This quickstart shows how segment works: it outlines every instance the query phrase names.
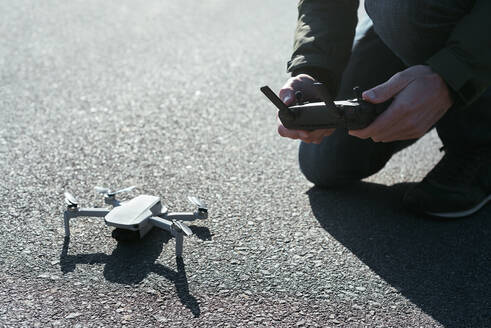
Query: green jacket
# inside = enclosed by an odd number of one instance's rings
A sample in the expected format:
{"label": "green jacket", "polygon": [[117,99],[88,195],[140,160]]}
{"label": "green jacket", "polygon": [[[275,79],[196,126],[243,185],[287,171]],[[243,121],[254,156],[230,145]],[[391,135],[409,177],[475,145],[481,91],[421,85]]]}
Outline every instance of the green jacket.
{"label": "green jacket", "polygon": [[[288,64],[287,70],[294,73],[320,71],[324,72],[324,78],[337,86],[342,73],[346,66],[351,52],[357,21],[358,0],[300,0],[298,7],[299,14],[292,57]],[[445,80],[456,96],[460,106],[467,106],[475,100],[491,85],[491,0],[476,0],[473,9],[458,23],[447,41],[446,46],[427,59],[426,63]]]}

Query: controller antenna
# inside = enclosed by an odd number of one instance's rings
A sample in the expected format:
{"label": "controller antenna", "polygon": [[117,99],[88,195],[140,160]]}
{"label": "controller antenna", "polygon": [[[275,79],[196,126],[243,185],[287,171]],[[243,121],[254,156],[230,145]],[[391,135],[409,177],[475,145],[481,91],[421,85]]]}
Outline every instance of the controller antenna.
{"label": "controller antenna", "polygon": [[326,107],[326,108],[331,110],[339,117],[343,117],[344,114],[342,110],[336,106],[331,96],[327,87],[322,83],[318,82],[314,82],[313,85],[318,97],[325,103]]}
{"label": "controller antenna", "polygon": [[292,109],[285,105],[281,99],[267,86],[264,86],[260,88],[261,92],[274,104],[285,117],[291,120],[295,119],[295,114]]}

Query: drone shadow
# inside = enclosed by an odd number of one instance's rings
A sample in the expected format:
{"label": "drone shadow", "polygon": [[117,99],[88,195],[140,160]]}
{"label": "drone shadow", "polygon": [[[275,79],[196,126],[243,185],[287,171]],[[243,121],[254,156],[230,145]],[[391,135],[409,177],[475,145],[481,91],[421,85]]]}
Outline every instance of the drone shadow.
{"label": "drone shadow", "polygon": [[195,235],[200,239],[205,241],[209,241],[212,240],[212,235],[210,231],[207,227],[198,226],[194,225],[190,225],[192,226],[189,226],[193,233]]}
{"label": "drone shadow", "polygon": [[364,182],[339,190],[325,190],[314,187],[307,192],[313,212],[323,228],[405,297],[446,327],[487,327],[491,321],[491,232],[491,206],[487,206],[470,218],[448,221],[435,220],[430,218],[409,213],[402,208],[401,199],[410,184],[406,183],[389,186]]}
{"label": "drone shadow", "polygon": [[77,264],[105,264],[103,273],[106,280],[119,284],[130,285],[134,285],[140,283],[147,277],[149,273],[155,273],[174,283],[177,294],[182,304],[190,310],[194,317],[199,317],[201,312],[198,302],[195,297],[190,294],[185,268],[184,262],[182,258],[176,257],[177,271],[155,262],[161,254],[163,247],[172,237],[171,233],[153,228],[143,239],[132,242],[119,242],[111,255],[99,253],[72,255],[68,254],[70,238],[65,238],[62,251],[60,257],[60,264],[61,270],[64,274],[74,271]]}

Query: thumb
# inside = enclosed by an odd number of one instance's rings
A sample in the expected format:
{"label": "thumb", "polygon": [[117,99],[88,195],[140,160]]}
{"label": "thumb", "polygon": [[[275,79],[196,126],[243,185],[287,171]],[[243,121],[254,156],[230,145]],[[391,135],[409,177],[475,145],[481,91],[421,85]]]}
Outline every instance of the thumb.
{"label": "thumb", "polygon": [[294,104],[295,100],[294,93],[293,89],[289,88],[284,88],[280,90],[279,95],[280,99],[288,106],[290,106]]}
{"label": "thumb", "polygon": [[409,84],[413,80],[406,74],[401,74],[401,71],[390,78],[390,79],[383,83],[371,89],[364,91],[362,95],[363,99],[367,101],[375,104],[384,102],[392,98]]}

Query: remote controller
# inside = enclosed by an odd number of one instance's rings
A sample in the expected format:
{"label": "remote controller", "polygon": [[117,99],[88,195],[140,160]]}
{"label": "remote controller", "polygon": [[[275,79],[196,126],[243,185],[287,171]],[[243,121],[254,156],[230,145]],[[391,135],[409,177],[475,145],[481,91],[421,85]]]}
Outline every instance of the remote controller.
{"label": "remote controller", "polygon": [[302,93],[298,91],[295,94],[298,104],[290,107],[286,106],[267,85],[259,88],[264,94],[279,110],[278,115],[281,122],[287,129],[304,130],[312,131],[317,129],[344,128],[350,130],[355,130],[367,127],[381,113],[388,107],[389,102],[378,104],[372,104],[363,100],[361,96],[361,92],[358,87],[354,87],[355,99],[339,101],[333,101],[326,87],[321,83],[314,83],[315,90],[322,102],[302,103]]}

